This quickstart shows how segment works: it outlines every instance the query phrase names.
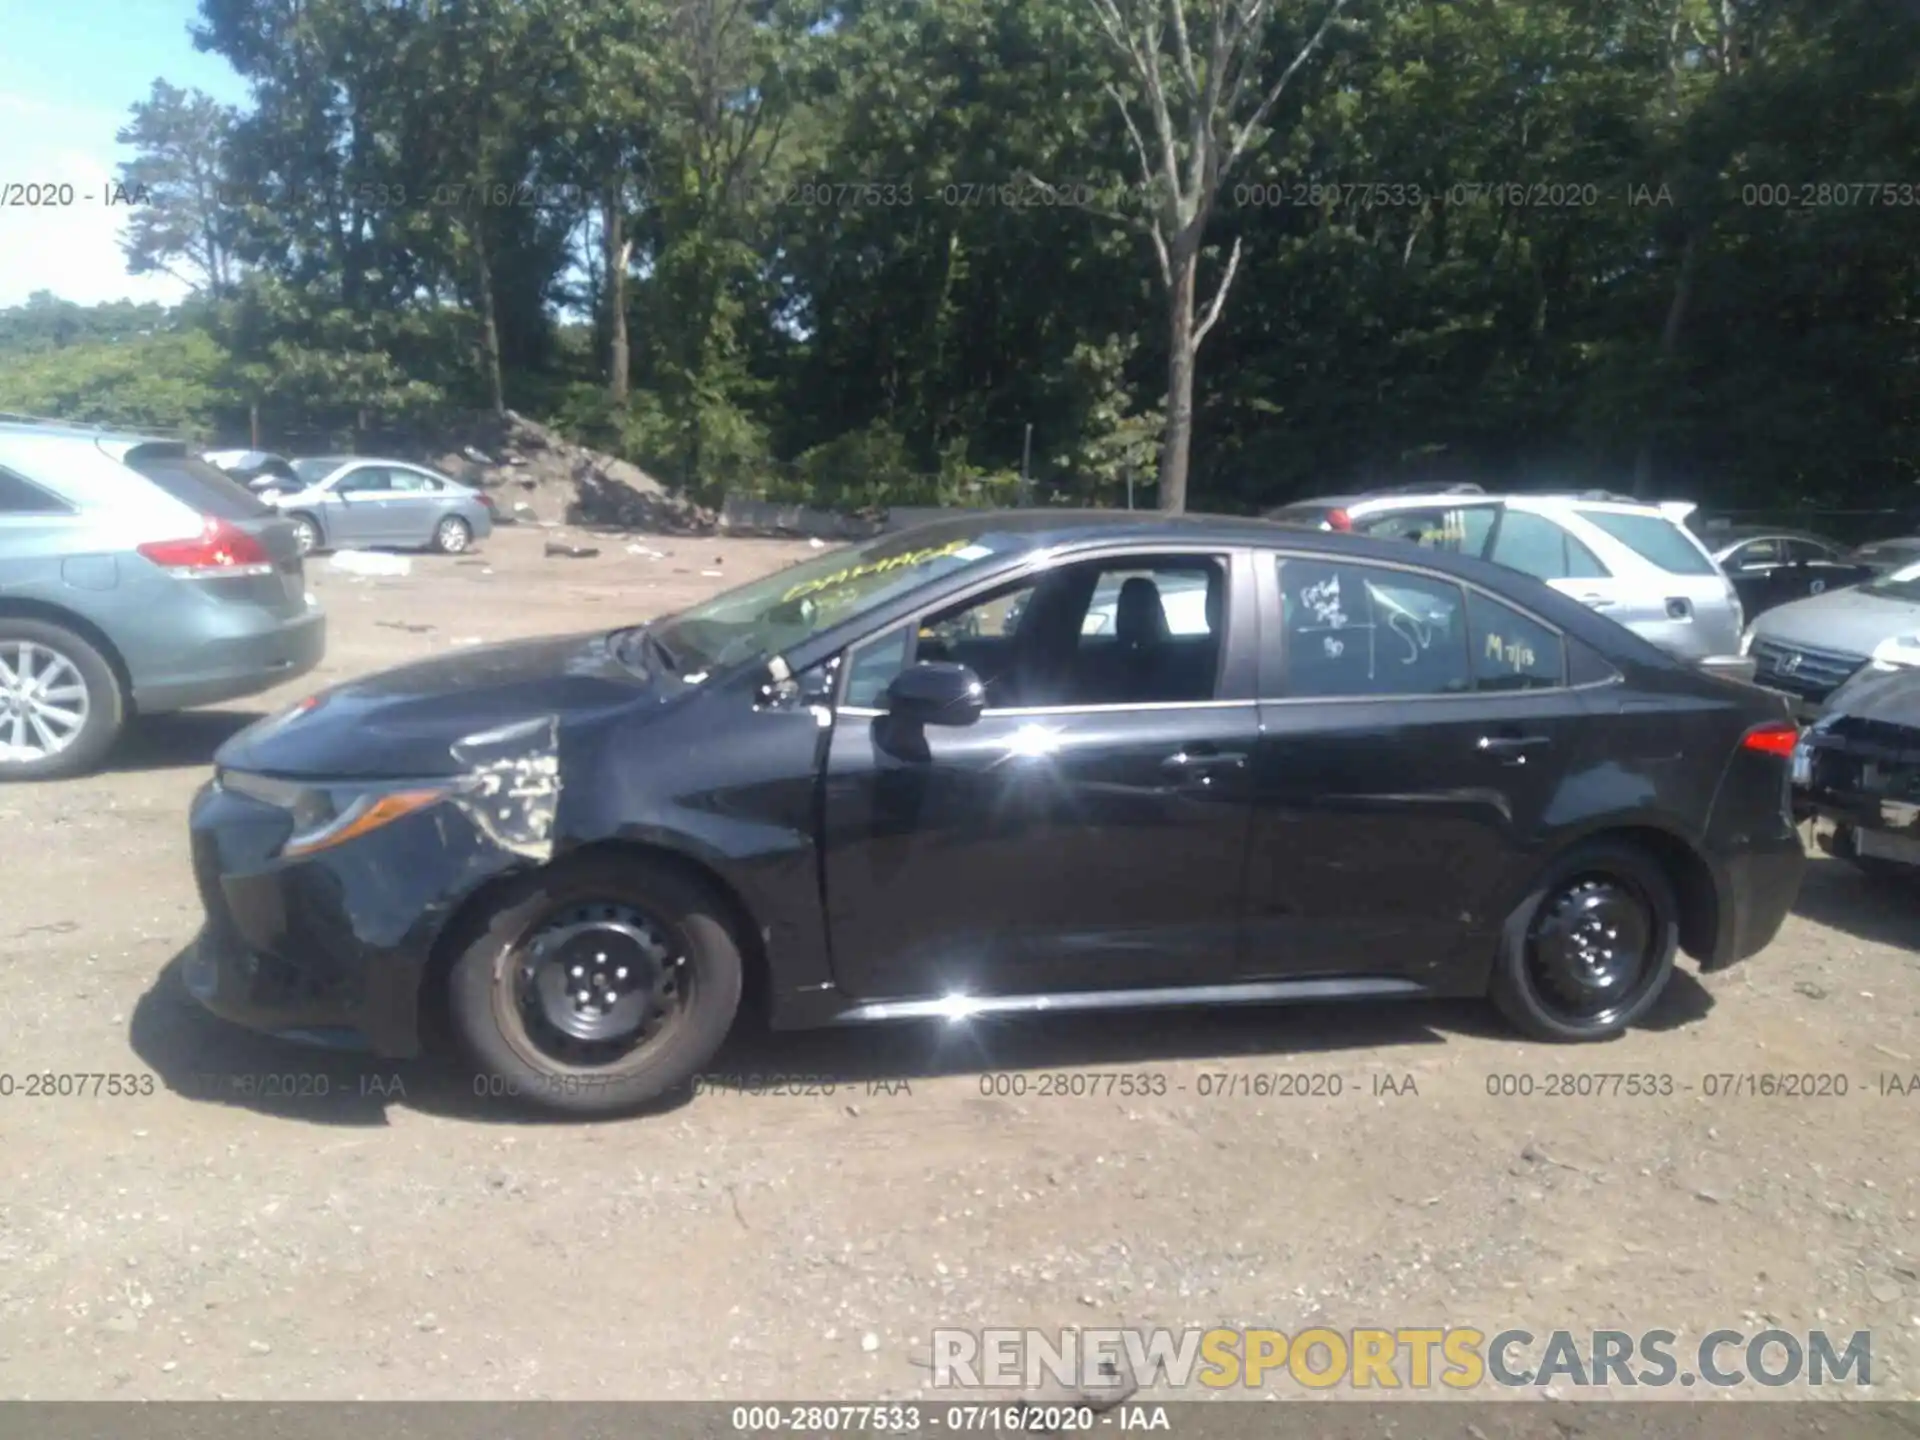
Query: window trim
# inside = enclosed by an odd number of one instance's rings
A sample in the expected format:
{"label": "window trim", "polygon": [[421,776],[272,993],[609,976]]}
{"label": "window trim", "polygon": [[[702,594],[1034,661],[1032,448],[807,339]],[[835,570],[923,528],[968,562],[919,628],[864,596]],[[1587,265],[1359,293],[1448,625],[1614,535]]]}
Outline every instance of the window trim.
{"label": "window trim", "polygon": [[[1481,582],[1401,561],[1367,557],[1344,560],[1348,563],[1401,571],[1455,585],[1460,590],[1477,592],[1526,618],[1559,638],[1562,649],[1562,679],[1558,685],[1514,690],[1479,690],[1401,695],[1301,696],[1267,693],[1269,689],[1285,687],[1285,636],[1282,628],[1270,640],[1262,636],[1259,704],[1265,705],[1418,703],[1437,702],[1452,703],[1553,696],[1581,692],[1620,683],[1622,675],[1571,685],[1571,663],[1569,631]],[[1260,590],[1260,606],[1265,613],[1280,614],[1280,563],[1286,559],[1325,560],[1330,552],[1268,546],[1256,552],[1255,574]],[[1470,641],[1468,663],[1472,662]]]}
{"label": "window trim", "polygon": [[1151,702],[984,709],[980,718],[1163,711],[1226,708],[1258,704],[1261,633],[1257,601],[1250,606],[1240,633],[1252,635],[1236,649],[1235,608],[1250,591],[1246,571],[1257,567],[1254,557],[1261,552],[1240,544],[1192,542],[1145,544],[1133,542],[1046,553],[1016,571],[972,584],[852,640],[818,664],[840,659],[829,702],[835,714],[870,719],[890,713],[878,708],[849,706],[841,703],[853,669],[855,652],[902,626],[912,626],[915,652],[919,628],[929,617],[1005,589],[1037,585],[1043,576],[1066,567],[1113,559],[1150,561],[1157,557],[1194,556],[1223,563],[1226,590],[1216,691],[1235,687],[1236,660],[1246,665],[1249,694],[1201,701]]}
{"label": "window trim", "polygon": [[45,501],[47,508],[26,510],[0,510],[0,522],[12,520],[42,520],[77,517],[80,512],[75,505],[33,480],[8,466],[0,465],[0,476],[12,480],[29,492]]}

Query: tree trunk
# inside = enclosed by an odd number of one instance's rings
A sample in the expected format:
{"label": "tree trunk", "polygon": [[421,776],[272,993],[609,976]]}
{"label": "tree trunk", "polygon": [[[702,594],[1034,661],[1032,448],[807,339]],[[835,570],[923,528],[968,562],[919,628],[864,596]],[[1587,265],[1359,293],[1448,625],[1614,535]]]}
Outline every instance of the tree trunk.
{"label": "tree trunk", "polygon": [[[1694,285],[1699,251],[1699,232],[1691,229],[1684,244],[1680,269],[1660,337],[1657,365],[1663,369],[1677,350]],[[1650,498],[1654,479],[1654,436],[1650,431],[1643,439],[1636,458],[1633,479],[1633,495],[1640,499]],[[1658,393],[1664,398],[1669,392],[1663,383]]]}
{"label": "tree trunk", "polygon": [[1162,512],[1179,514],[1185,511],[1192,423],[1195,352],[1193,337],[1198,247],[1170,247],[1169,328],[1169,376],[1166,420],[1159,473],[1158,506]]}
{"label": "tree trunk", "polygon": [[604,294],[607,311],[608,361],[608,396],[615,405],[624,407],[628,400],[630,388],[630,354],[626,307],[627,299],[627,271],[631,247],[626,235],[626,216],[620,188],[617,184],[608,187],[603,200],[603,234],[605,250],[605,275]]}
{"label": "tree trunk", "polygon": [[483,218],[476,217],[471,223],[481,324],[481,362],[489,407],[495,415],[505,414],[503,370],[494,283]]}

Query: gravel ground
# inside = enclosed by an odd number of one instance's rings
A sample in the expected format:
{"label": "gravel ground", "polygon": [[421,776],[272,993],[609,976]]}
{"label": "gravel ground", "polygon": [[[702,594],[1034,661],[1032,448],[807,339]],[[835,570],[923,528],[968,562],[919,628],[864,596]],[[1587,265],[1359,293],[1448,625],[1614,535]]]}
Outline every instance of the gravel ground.
{"label": "gravel ground", "polygon": [[[258,1039],[203,1015],[180,992],[173,967],[198,925],[183,815],[218,740],[289,694],[151,723],[98,778],[0,790],[0,1071],[126,1074],[152,1094],[0,1099],[0,1395],[21,1399],[892,1398],[922,1391],[933,1326],[1475,1325],[1483,1328],[1872,1329],[1875,1398],[1920,1397],[1920,1254],[1913,1138],[1920,1097],[1891,1093],[1920,1070],[1920,899],[1818,859],[1784,933],[1763,955],[1714,978],[1679,974],[1654,1021],[1614,1044],[1576,1051],[1516,1041],[1478,1004],[1327,1007],[735,1038],[715,1072],[806,1077],[801,1094],[715,1089],[648,1119],[593,1125],[530,1120],[475,1098],[469,1081],[441,1069],[319,1054]],[[314,568],[333,626],[326,681],[466,643],[637,619],[809,553],[803,543],[586,537],[598,558],[546,557],[547,531],[508,530],[467,558],[416,557],[409,577],[370,581]],[[1568,1071],[1672,1076],[1668,1096],[1545,1098],[1546,1075]],[[1714,1075],[1844,1075],[1846,1096],[1708,1095]],[[1149,1094],[1040,1094],[1046,1077],[1134,1076]],[[1274,1098],[1259,1076],[1321,1075],[1316,1098]],[[1534,1095],[1491,1096],[1502,1076],[1532,1078]],[[263,1076],[290,1076],[294,1096],[262,1094]]]}

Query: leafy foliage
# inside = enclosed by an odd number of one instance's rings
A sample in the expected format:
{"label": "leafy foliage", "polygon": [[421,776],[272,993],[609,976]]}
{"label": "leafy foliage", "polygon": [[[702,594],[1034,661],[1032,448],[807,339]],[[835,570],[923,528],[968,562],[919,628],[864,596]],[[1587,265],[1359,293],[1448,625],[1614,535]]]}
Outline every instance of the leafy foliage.
{"label": "leafy foliage", "polygon": [[[1190,347],[1232,256],[1238,265],[1192,382],[1192,504],[1234,510],[1362,484],[1469,478],[1493,485],[1629,485],[1744,508],[1902,503],[1920,468],[1920,12],[1898,0],[1351,0],[1265,116],[1255,116],[1329,9],[1325,0],[885,0],[201,0],[199,44],[229,61],[253,89],[239,114],[161,81],[129,114],[124,180],[149,192],[126,232],[130,268],[179,274],[196,292],[183,307],[74,306],[43,295],[0,315],[0,407],[243,436],[257,406],[271,444],[462,408],[514,407],[546,416],[706,497],[729,491],[847,505],[1012,500],[1029,432],[1035,501],[1149,503],[1177,412],[1175,292],[1142,225],[1191,244]],[[1214,14],[1259,16],[1232,55],[1247,88],[1197,130],[1173,19],[1185,21],[1204,100]],[[1161,139],[1138,57],[1163,61],[1177,184],[1148,189]],[[1258,118],[1206,200],[1205,146],[1221,157]]]}

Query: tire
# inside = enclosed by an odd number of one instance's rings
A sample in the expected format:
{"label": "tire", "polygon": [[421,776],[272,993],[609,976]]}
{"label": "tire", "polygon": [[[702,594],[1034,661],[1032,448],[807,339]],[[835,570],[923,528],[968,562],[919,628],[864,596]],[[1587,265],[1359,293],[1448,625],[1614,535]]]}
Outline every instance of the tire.
{"label": "tire", "polygon": [[[1614,1038],[1655,1005],[1671,977],[1679,939],[1679,907],[1673,884],[1651,854],[1624,842],[1597,841],[1577,847],[1554,862],[1505,923],[1489,989],[1490,998],[1512,1025],[1532,1039],[1578,1043]],[[1591,970],[1579,958],[1582,952],[1608,957]]]}
{"label": "tire", "polygon": [[[78,775],[95,769],[115,743],[127,719],[127,704],[117,675],[99,650],[80,635],[54,623],[24,618],[0,618],[0,666],[5,666],[5,678],[0,678],[0,780],[44,780]],[[25,667],[33,677],[28,706],[15,682]],[[14,759],[16,736],[40,753],[26,758]],[[78,715],[79,725],[71,727],[57,716]],[[52,736],[60,743],[49,747],[46,737]]]}
{"label": "tire", "polygon": [[319,553],[323,547],[323,534],[316,518],[306,512],[295,512],[288,517],[295,527],[297,545],[302,556]]}
{"label": "tire", "polygon": [[[743,960],[723,903],[704,883],[670,866],[642,859],[600,855],[538,871],[504,892],[478,924],[480,933],[456,956],[448,976],[448,1012],[455,1038],[477,1069],[476,1093],[521,1098],[543,1108],[579,1116],[611,1116],[637,1110],[687,1084],[718,1049],[734,1022],[743,989]],[[623,961],[640,961],[641,976],[658,975],[650,1001],[645,980],[619,975],[638,987],[626,997],[627,1005],[659,1006],[663,987],[678,995],[673,1012],[631,1046],[564,1035],[550,1019],[557,1009],[573,1024],[610,1024],[623,1010],[600,1002],[618,996],[614,973]],[[589,987],[593,1010],[570,1004],[573,984]],[[607,971],[574,979],[597,955]],[[545,944],[547,959],[537,957],[535,941]]]}
{"label": "tire", "polygon": [[463,554],[470,548],[472,541],[472,530],[466,521],[457,516],[450,515],[442,518],[436,525],[433,538],[433,548],[443,554]]}

